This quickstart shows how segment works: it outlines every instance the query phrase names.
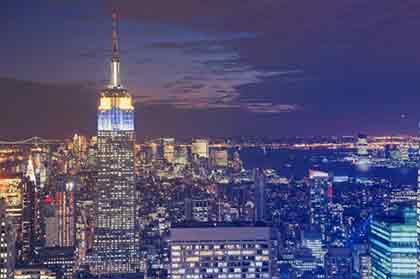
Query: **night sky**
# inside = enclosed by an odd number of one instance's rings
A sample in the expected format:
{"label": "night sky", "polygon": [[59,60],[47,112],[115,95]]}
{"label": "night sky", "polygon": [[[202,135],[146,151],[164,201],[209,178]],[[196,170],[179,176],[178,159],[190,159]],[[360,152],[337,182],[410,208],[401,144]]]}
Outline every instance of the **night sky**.
{"label": "night sky", "polygon": [[209,136],[226,137],[235,136],[354,135],[361,131],[372,135],[395,134],[417,134],[420,117],[420,1],[348,0],[333,1],[329,0],[126,0],[111,1],[101,0],[3,0],[0,10],[0,100],[1,104],[0,139],[22,138],[37,135],[50,138],[68,137],[76,132],[94,135],[96,127],[96,106],[98,93],[108,82],[108,65],[111,53],[111,9],[116,8],[120,14],[120,41],[123,82],[136,99],[136,129],[139,138],[163,136],[183,137]]}

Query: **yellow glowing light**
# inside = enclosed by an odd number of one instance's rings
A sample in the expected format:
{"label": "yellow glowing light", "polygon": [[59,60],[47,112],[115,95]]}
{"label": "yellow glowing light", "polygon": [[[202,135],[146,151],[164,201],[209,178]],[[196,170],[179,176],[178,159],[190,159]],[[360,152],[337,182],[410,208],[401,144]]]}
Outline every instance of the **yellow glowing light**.
{"label": "yellow glowing light", "polygon": [[0,180],[0,198],[4,198],[7,202],[9,207],[13,207],[20,206],[22,203],[22,190],[20,187],[21,180],[17,178],[3,178],[1,179]]}
{"label": "yellow glowing light", "polygon": [[101,97],[100,100],[99,110],[103,110],[102,111],[106,110],[110,110],[112,108],[112,104],[111,99],[110,97]]}
{"label": "yellow glowing light", "polygon": [[133,110],[134,108],[132,104],[132,98],[128,96],[126,97],[120,97],[118,100],[118,108],[122,109],[123,110]]}

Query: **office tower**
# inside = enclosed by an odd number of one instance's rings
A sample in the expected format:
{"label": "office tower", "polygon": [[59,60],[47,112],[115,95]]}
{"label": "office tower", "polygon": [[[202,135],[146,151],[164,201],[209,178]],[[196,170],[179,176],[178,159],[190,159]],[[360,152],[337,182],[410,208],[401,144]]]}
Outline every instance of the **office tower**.
{"label": "office tower", "polygon": [[0,202],[0,279],[12,279],[14,274],[15,260],[15,242],[16,240],[15,229],[7,211],[7,203],[5,199],[1,197]]}
{"label": "office tower", "polygon": [[[46,174],[46,169],[43,163],[41,151],[38,150],[33,152],[29,155],[25,178],[29,184],[27,186],[29,187],[28,191],[30,191],[32,196],[30,202],[31,202],[30,209],[32,211],[31,216],[32,216],[31,223],[32,247],[31,256],[34,256],[35,254],[39,254],[40,250],[44,245],[44,233],[45,235],[41,210],[44,191],[44,187],[47,179]],[[29,260],[35,260],[33,257]]]}
{"label": "office tower", "polygon": [[80,167],[80,164],[87,160],[88,143],[88,139],[85,136],[81,135],[75,134],[73,138],[72,147],[72,149],[76,158],[78,166]]}
{"label": "office tower", "polygon": [[35,193],[34,184],[28,180],[14,177],[4,177],[0,179],[0,198],[4,199],[7,205],[7,213],[13,225],[16,235],[16,260],[20,263],[28,263],[33,260],[35,245],[35,241],[42,236],[36,232],[34,226],[35,222],[39,222],[40,216],[35,214],[34,208],[35,198]]}
{"label": "office tower", "polygon": [[186,198],[185,201],[185,219],[188,221],[204,222],[208,222],[209,220],[209,200],[205,199],[196,199]]}
{"label": "office tower", "polygon": [[34,209],[35,203],[35,184],[26,177],[23,181],[23,205],[22,228],[22,234],[20,239],[18,239],[19,245],[17,260],[21,263],[27,263],[33,258],[35,233],[34,222],[37,217]]}
{"label": "office tower", "polygon": [[355,244],[357,245],[353,245],[353,252],[352,250],[353,258],[353,270],[358,277],[358,278],[365,279],[371,279],[372,275],[371,258],[369,254],[369,249],[368,245],[364,244]]}
{"label": "office tower", "polygon": [[276,242],[273,240],[275,235],[270,227],[238,226],[229,226],[220,224],[209,227],[185,227],[171,228],[170,235],[170,278],[174,279],[193,278],[277,278],[276,257]]}
{"label": "office tower", "polygon": [[47,267],[48,269],[56,274],[57,278],[68,279],[72,279],[75,273],[75,251],[73,247],[48,247],[42,250],[41,260],[43,265]]}
{"label": "office tower", "polygon": [[212,167],[215,168],[227,168],[228,166],[228,151],[226,150],[212,150],[210,154]]}
{"label": "office tower", "polygon": [[266,206],[265,180],[265,176],[263,172],[259,169],[254,169],[254,182],[255,200],[256,198],[255,205],[255,221],[258,222],[265,222],[266,220],[265,216]]}
{"label": "office tower", "polygon": [[[75,193],[76,181],[62,177],[57,180],[56,191],[51,198],[49,206],[45,205],[44,215],[46,220],[46,247],[73,247],[75,244],[75,239],[76,227],[75,223],[76,219],[75,208],[76,203],[75,200]],[[50,210],[46,209],[50,207]]]}
{"label": "office tower", "polygon": [[356,146],[357,150],[357,154],[359,157],[360,158],[364,158],[368,157],[368,141],[367,136],[363,134],[359,134],[357,139]]}
{"label": "office tower", "polygon": [[207,140],[205,139],[195,139],[192,143],[192,154],[194,158],[208,158],[209,156],[209,144]]}
{"label": "office tower", "polygon": [[326,252],[324,248],[324,246],[322,242],[322,236],[320,232],[318,231],[314,231],[304,230],[306,231],[302,231],[302,235],[301,239],[303,248],[304,247],[310,249],[311,253],[316,259],[318,265],[323,265],[324,263],[324,257]]}
{"label": "office tower", "polygon": [[173,138],[163,138],[162,141],[163,154],[163,158],[168,162],[171,163],[174,161],[175,157],[175,139]]}
{"label": "office tower", "polygon": [[403,185],[400,187],[392,190],[389,196],[389,203],[390,205],[395,204],[402,204],[402,203],[406,204],[410,204],[412,205],[416,204],[417,198],[417,191],[414,189],[412,189],[411,185]]}
{"label": "office tower", "polygon": [[408,142],[402,142],[398,147],[400,154],[400,160],[403,161],[409,161],[409,150],[410,146]]}
{"label": "office tower", "polygon": [[175,153],[176,155],[175,163],[179,165],[187,165],[189,161],[189,152],[187,146],[183,145],[178,145]]}
{"label": "office tower", "polygon": [[22,224],[23,206],[23,187],[21,179],[16,177],[4,177],[0,179],[0,197],[6,202],[7,208],[6,210],[11,222],[13,223],[16,228],[16,233],[20,236],[22,230],[21,228]]}
{"label": "office tower", "polygon": [[369,237],[370,249],[370,254],[372,262],[372,275],[374,279],[385,278],[390,279],[397,278],[412,279],[417,278],[417,252],[418,246],[416,220],[416,211],[412,208],[406,208],[400,212],[385,216],[375,216],[370,225],[370,233]]}
{"label": "office tower", "polygon": [[372,267],[371,258],[369,254],[365,253],[366,254],[362,254],[359,256],[360,260],[360,267],[359,271],[360,279],[372,279]]}
{"label": "office tower", "polygon": [[235,151],[233,155],[232,168],[234,172],[239,172],[241,171],[243,167],[243,163],[240,157],[240,155],[238,151]]}
{"label": "office tower", "polygon": [[312,254],[310,249],[302,248],[304,249],[298,249],[294,251],[291,255],[282,255],[282,261],[288,258],[287,262],[290,262],[291,269],[290,272],[293,278],[325,278],[325,272],[320,264],[319,260]]}
{"label": "office tower", "polygon": [[310,225],[315,229],[320,231],[322,236],[322,240],[326,240],[327,227],[328,211],[328,200],[327,195],[328,191],[328,187],[330,183],[328,177],[314,176],[309,180],[309,219]]}
{"label": "office tower", "polygon": [[326,279],[348,279],[352,278],[352,252],[350,248],[329,248],[327,253],[325,257],[325,265]]}
{"label": "office tower", "polygon": [[100,275],[110,274],[131,273],[136,272],[138,260],[138,239],[136,225],[135,182],[134,173],[134,144],[135,140],[134,119],[134,109],[131,96],[121,84],[120,79],[120,61],[118,49],[117,30],[117,14],[113,12],[113,26],[111,74],[110,85],[101,93],[98,111],[98,155],[96,195],[96,221],[94,245],[94,259],[92,265],[93,272]]}
{"label": "office tower", "polygon": [[75,192],[76,182],[72,180],[66,180],[60,180],[56,190],[55,197],[56,211],[56,215],[58,227],[58,247],[73,247],[75,243],[75,220],[76,216],[75,211]]}
{"label": "office tower", "polygon": [[50,216],[45,216],[45,222],[46,232],[45,236],[46,240],[46,247],[58,247],[58,241],[59,243],[58,236],[58,229],[59,231],[55,209],[54,207],[54,213]]}
{"label": "office tower", "polygon": [[[416,204],[417,222],[417,241],[419,245],[420,243],[420,169],[418,169],[417,180],[418,178],[417,185],[417,200]],[[418,279],[419,277],[420,279],[420,253],[418,253],[417,268]]]}

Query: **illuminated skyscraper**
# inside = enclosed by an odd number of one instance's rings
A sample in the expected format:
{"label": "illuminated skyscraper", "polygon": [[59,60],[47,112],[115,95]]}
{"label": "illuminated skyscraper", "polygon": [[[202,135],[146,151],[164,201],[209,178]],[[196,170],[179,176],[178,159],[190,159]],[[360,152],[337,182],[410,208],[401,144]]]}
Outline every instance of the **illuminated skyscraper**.
{"label": "illuminated skyscraper", "polygon": [[396,278],[413,279],[417,278],[417,250],[418,245],[416,227],[416,213],[414,209],[410,208],[406,208],[402,213],[395,215],[374,217],[370,225],[370,234],[369,238],[370,246],[370,254],[372,262],[372,274],[374,279],[380,278],[389,279]]}
{"label": "illuminated skyscraper", "polygon": [[325,241],[326,239],[328,212],[327,190],[329,183],[329,178],[324,176],[312,176],[309,182],[309,211],[310,222],[311,226],[320,231],[322,236],[322,240]]}
{"label": "illuminated skyscraper", "polygon": [[1,233],[0,242],[0,279],[6,279],[13,278],[13,273],[15,265],[15,232],[14,227],[10,219],[9,214],[7,211],[7,203],[5,199],[1,197],[0,202],[0,235]]}
{"label": "illuminated skyscraper", "polygon": [[76,185],[75,181],[64,178],[62,178],[57,181],[57,187],[56,192],[52,198],[49,195],[44,201],[44,207],[47,207],[48,200],[47,198],[51,198],[53,202],[51,216],[46,217],[46,247],[73,247],[75,243],[75,235],[76,231],[75,224],[75,185]]}
{"label": "illuminated skyscraper", "polygon": [[129,273],[135,272],[137,268],[138,256],[138,237],[136,231],[136,215],[134,169],[134,144],[135,140],[134,121],[134,109],[131,96],[121,84],[120,79],[120,60],[118,48],[117,27],[117,15],[114,11],[113,16],[111,75],[109,86],[101,92],[98,113],[98,132],[97,136],[98,152],[97,168],[98,172],[96,191],[96,223],[93,256],[92,271],[98,275]]}
{"label": "illuminated skyscraper", "polygon": [[[418,177],[417,175],[418,180],[417,197],[417,204],[416,208],[417,212],[417,240],[420,245],[420,169],[418,169]],[[417,277],[420,278],[420,251],[417,256],[418,256],[417,265]]]}

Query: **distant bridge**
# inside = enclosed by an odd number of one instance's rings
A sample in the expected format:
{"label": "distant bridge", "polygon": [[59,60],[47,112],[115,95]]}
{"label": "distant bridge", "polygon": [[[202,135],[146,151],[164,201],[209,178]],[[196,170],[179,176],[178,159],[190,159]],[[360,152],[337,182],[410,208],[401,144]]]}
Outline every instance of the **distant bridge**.
{"label": "distant bridge", "polygon": [[58,140],[44,139],[40,137],[35,136],[27,139],[14,141],[4,141],[0,140],[0,145],[33,145],[37,146],[48,145],[55,145],[64,143],[64,140]]}

